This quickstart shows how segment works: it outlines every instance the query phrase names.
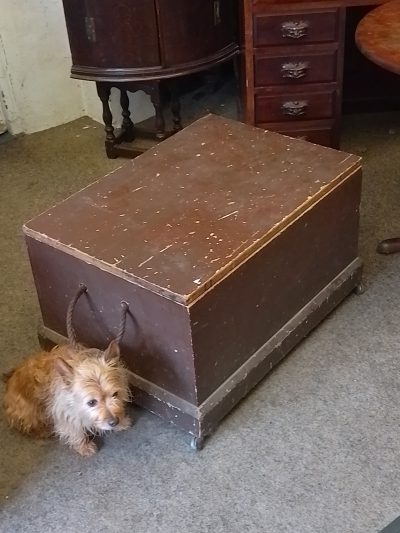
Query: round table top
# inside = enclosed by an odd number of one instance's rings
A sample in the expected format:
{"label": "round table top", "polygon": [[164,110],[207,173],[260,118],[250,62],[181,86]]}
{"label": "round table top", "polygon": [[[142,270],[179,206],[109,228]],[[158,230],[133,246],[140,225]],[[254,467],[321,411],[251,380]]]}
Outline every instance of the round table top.
{"label": "round table top", "polygon": [[400,74],[400,0],[395,0],[381,5],[370,12],[359,22],[355,35],[356,43],[361,53],[373,62],[387,70],[395,73]]}

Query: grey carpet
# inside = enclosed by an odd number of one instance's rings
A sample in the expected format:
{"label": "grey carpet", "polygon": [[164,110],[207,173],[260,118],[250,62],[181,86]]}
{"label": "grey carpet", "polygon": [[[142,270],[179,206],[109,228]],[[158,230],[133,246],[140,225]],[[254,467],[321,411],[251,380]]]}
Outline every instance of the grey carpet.
{"label": "grey carpet", "polygon": [[[364,156],[364,181],[360,246],[365,262],[365,274],[368,290],[361,296],[352,295],[285,359],[224,421],[201,453],[191,452],[185,435],[148,413],[135,408],[136,424],[126,433],[108,437],[98,455],[86,461],[55,442],[36,442],[9,430],[0,414],[0,532],[5,533],[77,533],[102,532],[169,533],[259,533],[366,533],[379,531],[400,514],[399,348],[400,300],[399,288],[400,256],[384,257],[374,253],[377,240],[400,233],[400,114],[384,114],[347,117],[343,129],[343,149]],[[0,145],[0,286],[0,372],[37,347],[36,330],[39,312],[21,233],[21,223],[122,162],[108,161],[102,152],[102,127],[86,119]]]}

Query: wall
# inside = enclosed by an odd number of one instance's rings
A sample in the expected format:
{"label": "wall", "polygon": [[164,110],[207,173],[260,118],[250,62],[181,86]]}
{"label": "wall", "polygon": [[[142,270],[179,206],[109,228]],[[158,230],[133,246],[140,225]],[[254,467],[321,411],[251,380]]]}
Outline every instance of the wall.
{"label": "wall", "polygon": [[72,120],[84,114],[80,83],[69,78],[70,58],[61,0],[0,0],[0,30],[2,53],[2,64],[3,77],[8,79],[5,88],[1,87],[5,94],[11,128],[13,133],[39,131]]}
{"label": "wall", "polygon": [[[95,89],[95,84],[69,79],[71,60],[62,4],[62,0],[0,0],[0,86],[6,105],[6,116],[9,128],[14,133],[31,133],[62,124],[84,115],[88,115],[101,123],[102,108]],[[133,115],[136,123],[154,114],[147,95],[139,94],[131,97]],[[112,108],[117,126],[120,121],[118,95],[113,93]]]}

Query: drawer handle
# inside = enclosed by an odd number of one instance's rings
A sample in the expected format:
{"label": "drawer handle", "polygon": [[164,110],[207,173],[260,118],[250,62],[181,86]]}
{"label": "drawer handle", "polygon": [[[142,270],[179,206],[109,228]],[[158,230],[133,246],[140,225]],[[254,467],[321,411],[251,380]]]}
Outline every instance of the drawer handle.
{"label": "drawer handle", "polygon": [[283,78],[298,79],[305,77],[310,67],[310,62],[301,61],[299,62],[293,62],[283,63],[281,66],[281,75]]}
{"label": "drawer handle", "polygon": [[299,100],[301,101],[287,101],[283,103],[281,107],[283,114],[287,115],[288,116],[297,117],[305,114],[306,111],[308,106],[308,102],[304,100]]}
{"label": "drawer handle", "polygon": [[86,35],[89,42],[95,43],[96,41],[95,18],[91,17],[85,17],[85,25]]}
{"label": "drawer handle", "polygon": [[286,21],[281,24],[281,32],[283,37],[287,38],[298,39],[303,37],[307,35],[310,27],[310,22],[301,20],[299,21]]}

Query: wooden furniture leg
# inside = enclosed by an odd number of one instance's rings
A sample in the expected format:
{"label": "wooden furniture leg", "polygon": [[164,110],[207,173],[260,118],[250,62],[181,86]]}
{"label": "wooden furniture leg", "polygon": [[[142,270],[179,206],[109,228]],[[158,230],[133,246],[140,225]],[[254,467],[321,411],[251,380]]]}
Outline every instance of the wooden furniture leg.
{"label": "wooden furniture leg", "polygon": [[106,136],[105,145],[107,157],[112,159],[117,157],[114,147],[116,142],[116,138],[114,134],[114,129],[112,125],[112,115],[109,104],[109,100],[111,92],[111,88],[108,84],[97,82],[96,84],[97,88],[97,92],[100,99],[102,103],[103,109],[103,119],[105,127]]}
{"label": "wooden furniture leg", "polygon": [[179,90],[179,84],[178,80],[174,79],[170,84],[171,106],[171,110],[173,121],[173,129],[175,132],[182,130],[181,113],[181,108]]}
{"label": "wooden furniture leg", "polygon": [[380,242],[377,247],[377,252],[383,254],[390,254],[400,252],[400,238],[389,238],[391,239],[386,239]]}
{"label": "wooden furniture leg", "polygon": [[154,84],[150,92],[151,101],[155,109],[155,123],[156,131],[155,136],[157,140],[164,140],[167,136],[165,130],[165,122],[163,110],[163,104],[162,100],[161,87],[159,82]]}
{"label": "wooden furniture leg", "polygon": [[129,98],[126,90],[120,88],[120,102],[122,110],[122,115],[123,119],[122,124],[123,136],[124,140],[128,142],[132,142],[135,138],[134,124],[130,117],[131,114],[129,108]]}
{"label": "wooden furniture leg", "polygon": [[237,117],[240,122],[243,118],[242,94],[242,90],[241,69],[242,68],[241,61],[241,54],[236,54],[233,59],[233,64],[235,80],[236,88],[236,97]]}
{"label": "wooden furniture leg", "polygon": [[[127,157],[135,157],[145,150],[140,144],[130,147],[126,144],[136,140],[148,140],[160,142],[182,128],[180,111],[179,90],[178,83],[174,79],[169,85],[165,85],[160,81],[156,81],[117,83],[97,82],[97,91],[103,107],[103,118],[106,135],[105,143],[106,153],[109,158],[115,158],[121,155]],[[155,128],[149,130],[144,127],[139,128],[134,125],[129,107],[129,92],[134,93],[141,90],[149,95],[155,110]],[[113,119],[109,101],[112,87],[117,88],[120,92],[120,103],[122,110],[122,122],[120,131],[115,131],[112,123]],[[166,125],[164,115],[164,106],[165,102],[164,95],[164,90],[170,90],[171,98],[171,110],[174,126],[172,131],[166,131]]]}
{"label": "wooden furniture leg", "polygon": [[[374,63],[387,70],[400,76],[400,61],[398,36],[400,31],[400,3],[395,1],[377,7],[367,13],[358,24],[355,35],[355,41],[361,53],[368,59]],[[377,249],[377,253],[388,254],[396,253],[400,251],[400,238],[390,238],[379,243]]]}

